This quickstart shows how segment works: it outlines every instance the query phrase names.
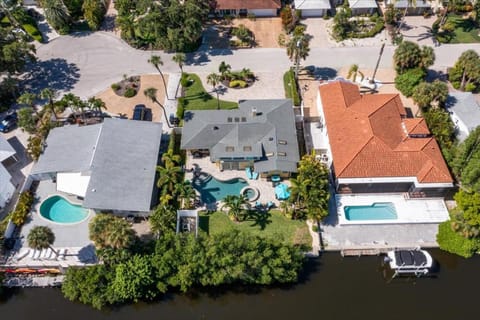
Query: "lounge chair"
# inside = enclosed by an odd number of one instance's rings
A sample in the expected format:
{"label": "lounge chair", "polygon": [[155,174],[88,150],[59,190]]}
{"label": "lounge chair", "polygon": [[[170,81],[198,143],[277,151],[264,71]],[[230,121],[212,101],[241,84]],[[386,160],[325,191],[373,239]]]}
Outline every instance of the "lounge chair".
{"label": "lounge chair", "polygon": [[18,253],[16,257],[16,261],[19,261],[24,258],[28,255],[29,255],[31,250],[27,248],[28,249],[23,249]]}
{"label": "lounge chair", "polygon": [[65,248],[63,248],[59,250],[59,259],[65,260],[66,259],[66,255],[67,249]]}
{"label": "lounge chair", "polygon": [[274,207],[274,203],[272,201],[268,201],[266,205],[266,209],[269,210]]}
{"label": "lounge chair", "polygon": [[32,258],[34,260],[38,260],[40,258],[42,251],[43,250],[35,250],[35,252]]}
{"label": "lounge chair", "polygon": [[252,178],[253,180],[257,180],[259,176],[259,173],[257,172],[253,172],[252,174]]}
{"label": "lounge chair", "polygon": [[246,170],[245,171],[248,179],[252,179],[253,178],[252,174],[251,169],[252,168],[248,167],[244,169]]}

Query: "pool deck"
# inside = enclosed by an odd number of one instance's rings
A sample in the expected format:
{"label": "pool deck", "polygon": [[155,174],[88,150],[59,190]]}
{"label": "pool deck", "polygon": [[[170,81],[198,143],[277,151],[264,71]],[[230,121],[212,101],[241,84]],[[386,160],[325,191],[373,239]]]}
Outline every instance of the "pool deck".
{"label": "pool deck", "polygon": [[[340,224],[340,217],[338,214],[336,197],[331,189],[332,195],[329,202],[329,216],[321,223],[321,236],[325,251],[335,251],[354,250],[356,253],[361,252],[384,252],[396,248],[413,248],[418,246],[426,248],[437,247],[436,237],[438,230],[438,222],[422,222],[418,220],[414,223],[410,222],[383,223],[381,224],[376,223],[350,224]],[[370,204],[374,202],[392,202],[382,197],[390,197],[390,195],[372,195],[367,199],[361,199],[365,196],[342,195],[340,201],[342,205],[361,205]],[[422,201],[427,201],[432,199],[425,199]],[[416,205],[420,205],[419,201]]]}
{"label": "pool deck", "polygon": [[[39,210],[41,203],[47,198],[56,194],[61,195],[73,203],[78,204],[82,202],[74,197],[70,196],[56,190],[56,184],[48,180],[40,181],[36,194],[36,198],[29,218],[21,230],[20,236],[17,240],[14,250],[8,261],[8,265],[26,267],[66,267],[76,265],[87,265],[96,262],[94,246],[89,238],[88,224],[95,214],[91,211],[87,219],[78,223],[68,224],[53,223],[40,215]],[[28,255],[19,260],[17,258],[22,251],[30,250],[27,243],[27,237],[30,231],[35,226],[49,226],[55,235],[55,241],[52,246],[55,250],[66,249],[65,259],[60,258],[54,259],[34,259]]]}
{"label": "pool deck", "polygon": [[[430,198],[426,199],[417,198],[413,199],[405,199],[401,194],[391,194],[387,195],[336,195],[336,202],[339,225],[369,224],[392,224],[415,223],[440,223],[449,219],[449,215],[448,210],[443,199]],[[358,206],[371,205],[374,203],[393,203],[397,214],[397,219],[385,220],[348,220],[345,216],[345,206]]]}
{"label": "pool deck", "polygon": [[[264,179],[259,178],[256,180],[249,180],[244,170],[228,170],[220,171],[216,165],[217,164],[211,162],[209,157],[197,158],[194,159],[191,155],[187,153],[186,166],[188,169],[192,168],[197,171],[206,173],[211,175],[218,180],[222,180],[224,181],[236,178],[242,178],[247,181],[248,185],[257,188],[260,194],[259,198],[255,200],[265,204],[270,201],[274,203],[276,207],[279,207],[280,202],[275,197],[274,187],[272,186],[272,182],[267,181]],[[186,172],[185,179],[193,182],[194,172]],[[289,180],[284,180],[283,183],[290,185]]]}

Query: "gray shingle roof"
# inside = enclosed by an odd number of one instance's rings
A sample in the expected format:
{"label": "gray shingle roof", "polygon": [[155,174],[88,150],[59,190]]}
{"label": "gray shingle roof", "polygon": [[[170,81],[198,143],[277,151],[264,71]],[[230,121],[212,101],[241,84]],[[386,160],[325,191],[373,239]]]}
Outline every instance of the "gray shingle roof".
{"label": "gray shingle roof", "polygon": [[[181,148],[186,150],[195,149],[209,149],[212,161],[223,159],[243,157],[249,157],[262,158],[255,163],[255,171],[262,172],[277,170],[292,172],[296,172],[296,165],[299,160],[299,155],[295,124],[295,118],[291,100],[281,99],[277,100],[247,100],[240,103],[238,109],[232,110],[200,110],[190,111],[186,114],[182,134]],[[255,114],[252,110],[256,110]]]}
{"label": "gray shingle roof", "polygon": [[33,168],[31,174],[58,172],[84,172],[89,170],[90,168],[100,130],[102,125],[98,124],[94,125],[81,127],[77,126],[67,126],[56,128],[51,130],[46,140],[45,146],[45,150]]}
{"label": "gray shingle roof", "polygon": [[15,150],[6,139],[2,136],[0,136],[0,162],[10,157],[16,153]]}
{"label": "gray shingle roof", "polygon": [[83,204],[84,207],[102,210],[114,210],[148,212],[151,206],[156,167],[158,159],[162,130],[162,124],[140,121],[113,119],[106,119],[102,124],[82,127],[70,126],[56,128],[51,131],[47,140],[47,146],[34,169],[34,173],[61,172],[74,172],[91,171],[91,176]]}
{"label": "gray shingle roof", "polygon": [[480,108],[471,92],[450,92],[446,102],[448,109],[454,112],[461,121],[467,126],[469,130],[473,130],[480,125]]}

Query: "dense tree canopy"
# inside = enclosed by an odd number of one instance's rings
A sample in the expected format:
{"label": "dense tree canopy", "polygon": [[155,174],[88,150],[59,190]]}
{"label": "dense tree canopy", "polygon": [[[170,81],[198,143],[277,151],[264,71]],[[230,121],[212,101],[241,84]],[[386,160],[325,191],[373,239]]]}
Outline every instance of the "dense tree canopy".
{"label": "dense tree canopy", "polygon": [[472,50],[468,50],[463,52],[453,67],[449,72],[449,79],[453,86],[457,89],[464,91],[478,91],[480,88],[480,56],[476,51]]}
{"label": "dense tree canopy", "polygon": [[7,72],[12,75],[23,72],[27,63],[31,61],[35,61],[35,48],[33,44],[28,43],[26,38],[19,33],[12,32],[12,28],[0,26],[0,73]]}
{"label": "dense tree canopy", "polygon": [[435,60],[435,56],[433,48],[425,46],[420,47],[419,45],[413,42],[408,41],[404,41],[397,47],[394,53],[394,65],[397,73],[401,74],[405,72],[410,69],[419,68],[425,70],[433,64]]}
{"label": "dense tree canopy", "polygon": [[66,298],[101,308],[106,305],[153,299],[171,289],[178,289],[185,292],[193,287],[206,286],[214,286],[237,283],[266,285],[276,283],[290,283],[296,281],[303,265],[304,258],[298,248],[272,239],[255,236],[236,230],[229,230],[228,232],[209,237],[203,236],[196,238],[191,234],[179,234],[167,233],[158,239],[152,251],[134,254],[114,263],[82,268],[69,268],[61,290]]}
{"label": "dense tree canopy", "polygon": [[445,102],[448,96],[448,88],[447,84],[438,80],[433,81],[435,82],[430,83],[424,82],[415,87],[412,97],[416,104],[421,108],[428,108],[434,106],[441,107]]}
{"label": "dense tree canopy", "polygon": [[191,49],[200,39],[203,27],[203,22],[207,17],[209,10],[209,0],[167,0],[163,1],[145,0],[138,1],[126,0],[115,1],[115,6],[118,10],[117,25],[122,29],[122,37],[133,45],[138,46],[150,46],[170,51],[182,52]]}
{"label": "dense tree canopy", "polygon": [[476,192],[480,192],[480,127],[475,128],[469,135],[456,149],[455,155],[451,165],[454,173],[461,182],[462,186]]}
{"label": "dense tree canopy", "polygon": [[298,173],[297,177],[290,180],[292,184],[291,189],[291,194],[288,202],[292,205],[293,209],[292,213],[294,218],[301,218],[306,217],[318,222],[328,215],[328,201],[330,197],[328,179],[328,168],[322,163],[313,154],[303,156],[299,163]]}

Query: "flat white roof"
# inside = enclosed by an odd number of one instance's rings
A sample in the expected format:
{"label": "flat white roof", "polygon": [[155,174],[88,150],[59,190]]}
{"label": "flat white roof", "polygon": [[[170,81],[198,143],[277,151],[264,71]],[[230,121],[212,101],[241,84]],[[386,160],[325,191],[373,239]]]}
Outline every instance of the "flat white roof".
{"label": "flat white roof", "polygon": [[64,193],[72,194],[77,196],[84,197],[86,193],[90,179],[90,175],[83,175],[79,172],[74,173],[57,173],[57,191],[66,192]]}
{"label": "flat white roof", "polygon": [[[444,201],[440,198],[432,198],[424,199],[420,198],[410,199],[406,199],[400,194],[388,194],[384,195],[380,194],[360,195],[342,195],[336,194],[336,200],[338,220],[340,225],[393,224],[424,223],[440,223],[449,219],[449,214]],[[397,214],[397,219],[385,220],[348,220],[345,215],[345,206],[360,206],[371,205],[375,203],[393,203]]]}

